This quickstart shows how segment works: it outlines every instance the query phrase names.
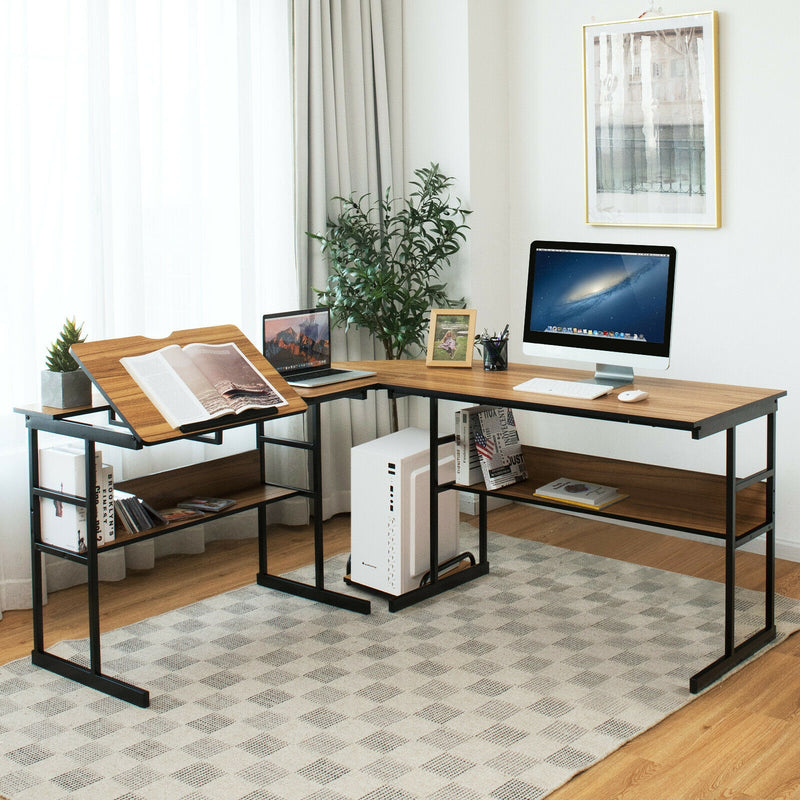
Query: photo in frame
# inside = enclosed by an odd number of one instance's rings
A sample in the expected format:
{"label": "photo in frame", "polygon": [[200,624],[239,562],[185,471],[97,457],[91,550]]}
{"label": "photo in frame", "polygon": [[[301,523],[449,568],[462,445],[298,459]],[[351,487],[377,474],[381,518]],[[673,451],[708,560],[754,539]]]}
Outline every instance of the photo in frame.
{"label": "photo in frame", "polygon": [[432,309],[430,313],[430,323],[426,362],[426,366],[449,367],[471,367],[472,361],[477,309]]}
{"label": "photo in frame", "polygon": [[719,149],[718,30],[717,11],[583,25],[586,223],[597,225],[612,225],[719,228],[720,224]]}

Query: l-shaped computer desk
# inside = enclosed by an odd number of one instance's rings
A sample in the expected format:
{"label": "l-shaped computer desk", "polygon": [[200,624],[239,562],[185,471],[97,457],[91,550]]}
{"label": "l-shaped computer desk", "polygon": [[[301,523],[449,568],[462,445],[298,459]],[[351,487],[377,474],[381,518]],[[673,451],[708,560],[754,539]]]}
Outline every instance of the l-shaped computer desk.
{"label": "l-shaped computer desk", "polygon": [[[535,376],[579,381],[590,376],[586,372],[511,363],[507,371],[485,371],[478,365],[471,368],[427,367],[424,361],[372,361],[336,365],[371,370],[374,376],[318,388],[291,390],[237,329],[225,326],[175,333],[165,342],[239,342],[244,352],[286,391],[290,401],[278,416],[307,414],[309,422],[307,440],[289,440],[267,435],[268,416],[227,418],[209,423],[208,429],[189,432],[170,429],[119,365],[119,354],[151,351],[155,343],[142,337],[80,345],[83,365],[105,398],[105,405],[62,410],[27,405],[15,410],[24,413],[29,431],[34,630],[33,663],[143,707],[149,703],[149,692],[104,674],[101,665],[97,554],[146,538],[165,535],[198,522],[165,525],[99,545],[90,535],[86,553],[75,553],[41,541],[38,498],[55,498],[85,507],[89,531],[97,521],[93,503],[38,486],[38,433],[47,432],[85,441],[86,485],[92,482],[96,443],[132,449],[190,437],[218,445],[226,428],[256,425],[256,450],[124,482],[119,486],[163,508],[192,493],[234,497],[235,504],[214,517],[256,509],[258,513],[259,565],[256,581],[261,585],[360,613],[370,613],[369,600],[326,587],[323,556],[321,406],[339,398],[364,399],[371,391],[384,390],[397,397],[410,396],[428,399],[430,436],[430,570],[422,586],[387,601],[394,612],[489,572],[487,532],[487,497],[491,495],[567,512],[575,508],[533,497],[535,488],[561,476],[616,486],[629,497],[600,511],[582,511],[606,520],[658,527],[721,540],[724,544],[724,655],[689,679],[692,693],[703,689],[774,639],[776,430],[777,403],[786,391],[652,378],[636,378],[636,387],[650,392],[646,401],[630,405],[617,400],[618,391],[595,400],[579,400],[523,393],[512,387]],[[438,445],[453,440],[453,434],[439,435],[439,402],[500,405],[521,411],[672,430],[698,440],[725,433],[725,458],[720,472],[713,474],[537,447],[524,447],[528,480],[491,492],[482,484],[463,486],[438,481]],[[88,566],[88,600],[91,661],[89,667],[53,656],[44,646],[42,596],[42,558],[47,552]],[[266,506],[297,495],[307,497],[312,504],[315,562],[313,585],[268,572]],[[450,490],[468,491],[479,496],[479,555],[462,569],[440,570],[438,552],[438,494]],[[765,538],[764,627],[736,643],[734,604],[737,548],[761,536]],[[311,466],[309,487],[290,487],[271,481],[264,446],[275,443],[307,450]],[[765,467],[745,477],[736,477],[736,438],[738,426],[759,419],[764,428]],[[109,415],[108,425],[90,421],[98,411]]]}
{"label": "l-shaped computer desk", "polygon": [[[429,408],[430,452],[436,454],[440,443],[454,440],[452,435],[439,435],[439,401],[497,405],[521,411],[672,430],[699,440],[717,434],[725,434],[725,460],[718,474],[664,467],[643,462],[626,461],[532,446],[523,447],[529,479],[491,492],[482,484],[467,486],[439,482],[437,458],[430,458],[430,513],[431,525],[430,574],[424,585],[403,596],[389,598],[389,608],[395,611],[488,572],[487,499],[489,495],[563,511],[575,511],[570,506],[533,497],[535,488],[562,476],[616,486],[629,497],[600,511],[580,510],[606,520],[688,533],[724,541],[724,608],[725,624],[723,656],[690,678],[690,690],[697,693],[774,639],[775,547],[775,467],[777,403],[786,391],[656,378],[636,377],[635,386],[650,393],[646,400],[633,404],[618,401],[619,390],[592,401],[523,393],[512,387],[535,376],[572,380],[587,379],[586,372],[550,367],[510,364],[506,371],[485,371],[478,365],[471,368],[428,367],[422,360],[343,362],[337,366],[375,371],[374,377],[297,392],[307,402],[319,436],[319,405],[338,398],[364,396],[368,391],[385,390],[393,395],[427,398]],[[437,528],[438,493],[455,489],[479,495],[479,554],[476,562],[464,570],[438,575]],[[765,540],[764,627],[737,644],[735,630],[736,550],[762,535]],[[763,418],[765,457],[763,468],[745,477],[737,477],[736,455],[737,429],[742,424]]]}

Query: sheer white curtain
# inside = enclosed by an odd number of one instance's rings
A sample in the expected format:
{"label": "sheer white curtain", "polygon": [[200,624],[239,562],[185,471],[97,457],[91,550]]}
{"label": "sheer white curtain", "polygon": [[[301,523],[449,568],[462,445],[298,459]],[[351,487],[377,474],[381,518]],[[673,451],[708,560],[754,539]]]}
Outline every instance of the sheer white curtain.
{"label": "sheer white curtain", "polygon": [[[305,232],[324,233],[328,216],[335,216],[336,208],[329,198],[357,193],[381,197],[390,186],[397,195],[404,193],[402,48],[403,0],[307,0],[294,3],[295,53],[295,140],[298,254],[301,297],[311,306],[317,301],[313,288],[323,288],[328,272],[317,241],[308,239]],[[323,459],[325,517],[349,509],[349,452],[351,445],[390,431],[385,399],[379,397],[376,403],[344,400],[323,406],[323,430],[326,436]],[[334,331],[333,347],[338,360],[383,358],[382,348],[363,330],[346,336]]]}
{"label": "sheer white curtain", "polygon": [[[0,6],[0,259],[8,285],[2,296],[2,344],[7,377],[0,385],[0,610],[30,606],[27,453],[24,419],[11,408],[39,400],[39,375],[47,348],[67,316],[75,316],[92,340],[136,334],[158,337],[178,329],[225,323],[237,324],[252,341],[259,342],[261,313],[295,306],[299,302],[293,224],[291,57],[291,0],[5,0]],[[221,455],[220,449],[190,442],[112,456],[118,478]],[[104,577],[121,577],[126,560],[140,566],[153,559],[154,545],[146,543],[105,555]],[[198,549],[203,543],[191,534],[158,539],[164,547]],[[250,429],[226,438],[225,452],[253,445]],[[50,589],[72,580],[55,574],[60,564],[47,566]]]}

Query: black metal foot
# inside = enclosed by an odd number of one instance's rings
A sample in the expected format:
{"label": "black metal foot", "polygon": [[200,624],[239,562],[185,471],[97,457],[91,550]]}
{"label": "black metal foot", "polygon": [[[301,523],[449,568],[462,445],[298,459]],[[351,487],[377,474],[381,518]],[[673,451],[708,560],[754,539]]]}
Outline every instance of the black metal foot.
{"label": "black metal foot", "polygon": [[475,579],[489,573],[489,562],[487,561],[465,569],[451,573],[443,577],[438,578],[435,582],[426,584],[399,596],[389,598],[389,612],[396,612],[428,598],[444,592],[456,586]]}
{"label": "black metal foot", "polygon": [[764,646],[776,638],[776,627],[772,626],[761,630],[736,646],[730,655],[722,657],[691,677],[689,687],[691,693],[695,694],[706,688],[728,672],[740,664]]}
{"label": "black metal foot", "polygon": [[330,605],[364,614],[371,614],[371,605],[369,601],[364,599],[326,589],[320,589],[314,586],[300,582],[272,575],[268,573],[258,573],[256,577],[257,584],[263,586]]}
{"label": "black metal foot", "polygon": [[149,707],[149,692],[136,686],[103,674],[95,672],[72,661],[61,658],[45,651],[34,651],[30,654],[33,665],[38,666],[96,690],[143,708]]}

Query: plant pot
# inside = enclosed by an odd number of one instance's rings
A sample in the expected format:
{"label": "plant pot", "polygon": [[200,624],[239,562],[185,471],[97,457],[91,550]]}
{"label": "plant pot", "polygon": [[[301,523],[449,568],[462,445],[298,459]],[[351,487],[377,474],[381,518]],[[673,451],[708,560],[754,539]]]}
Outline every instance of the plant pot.
{"label": "plant pot", "polygon": [[69,372],[54,372],[46,370],[41,373],[41,383],[42,405],[55,408],[72,408],[91,405],[92,397],[92,384],[87,374],[82,369]]}

